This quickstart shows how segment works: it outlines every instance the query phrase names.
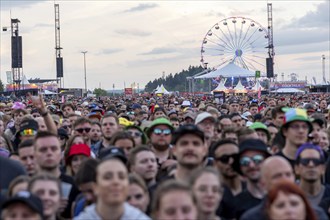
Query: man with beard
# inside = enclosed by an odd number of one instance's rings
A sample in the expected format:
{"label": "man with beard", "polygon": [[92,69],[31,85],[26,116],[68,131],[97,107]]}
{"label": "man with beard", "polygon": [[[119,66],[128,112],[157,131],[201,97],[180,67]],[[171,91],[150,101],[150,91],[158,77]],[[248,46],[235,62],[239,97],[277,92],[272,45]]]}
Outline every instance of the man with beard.
{"label": "man with beard", "polygon": [[234,197],[240,193],[241,193],[245,186],[241,180],[240,176],[237,172],[233,170],[232,165],[233,164],[235,155],[238,154],[239,150],[237,143],[232,140],[224,139],[217,142],[212,145],[212,154],[214,158],[214,166],[219,172],[221,180],[221,183],[223,183],[224,192],[223,193],[223,198],[217,211],[217,216],[221,216],[227,219],[231,219],[235,218],[235,211],[236,205],[234,201]]}
{"label": "man with beard", "polygon": [[119,129],[119,121],[118,117],[113,114],[105,114],[101,120],[101,127],[102,135],[102,139],[93,146],[91,148],[94,154],[98,157],[101,150],[105,148],[109,148],[111,145],[110,146],[110,141],[114,133],[116,133]]}
{"label": "man with beard", "polygon": [[297,150],[299,146],[307,142],[308,138],[308,134],[312,132],[313,128],[312,124],[308,118],[307,113],[305,109],[287,109],[285,115],[285,122],[282,126],[280,131],[282,135],[283,135],[285,139],[285,143],[284,148],[280,152],[276,154],[285,158],[289,161],[293,168],[295,164],[295,157]]}
{"label": "man with beard", "polygon": [[192,173],[197,169],[202,166],[204,159],[208,152],[208,148],[206,145],[204,133],[197,126],[193,125],[185,125],[174,131],[173,136],[172,145],[173,143],[173,153],[176,157],[177,161],[177,166],[176,170],[174,174],[174,178],[181,181],[188,181]]}
{"label": "man with beard", "polygon": [[267,145],[263,141],[256,139],[249,139],[240,143],[239,148],[240,149],[239,153],[235,159],[233,165],[233,169],[246,178],[246,189],[235,197],[236,207],[236,219],[239,219],[242,214],[247,210],[259,204],[264,196],[264,192],[262,188],[260,183],[261,171],[261,166],[264,160],[270,155],[267,150]]}
{"label": "man with beard", "polygon": [[85,144],[86,144],[89,146],[91,146],[91,142],[90,133],[92,127],[91,122],[89,119],[83,117],[79,117],[74,123],[73,126],[74,134],[81,136],[84,140]]}
{"label": "man with beard", "polygon": [[65,186],[70,189],[69,193],[67,198],[62,198],[61,203],[61,208],[62,213],[62,217],[67,218],[71,218],[71,206],[75,198],[78,194],[78,190],[74,183],[73,178],[64,174],[60,172],[61,152],[61,146],[59,141],[57,135],[47,131],[41,131],[36,135],[34,140],[35,154],[35,159],[38,166],[40,170],[40,172],[44,172],[49,174],[55,177],[60,179],[63,187]]}
{"label": "man with beard", "polygon": [[204,132],[206,144],[207,147],[209,147],[215,135],[215,129],[216,119],[210,113],[206,112],[201,112],[203,113],[198,114],[195,120],[195,124],[200,130]]}
{"label": "man with beard", "polygon": [[158,118],[151,123],[151,125],[147,131],[147,135],[150,140],[151,148],[155,154],[157,160],[158,168],[158,173],[157,178],[158,180],[165,176],[167,172],[167,168],[172,165],[176,163],[176,162],[173,158],[173,157],[170,146],[171,141],[172,137],[172,133],[174,129],[170,121],[165,118]]}
{"label": "man with beard", "polygon": [[327,185],[323,185],[321,179],[324,174],[325,170],[325,161],[324,154],[322,150],[319,146],[307,143],[300,146],[297,152],[296,156],[296,160],[295,171],[296,175],[300,177],[300,182],[299,186],[305,193],[311,204],[315,206],[319,205],[322,199],[326,198],[330,196],[330,187]]}

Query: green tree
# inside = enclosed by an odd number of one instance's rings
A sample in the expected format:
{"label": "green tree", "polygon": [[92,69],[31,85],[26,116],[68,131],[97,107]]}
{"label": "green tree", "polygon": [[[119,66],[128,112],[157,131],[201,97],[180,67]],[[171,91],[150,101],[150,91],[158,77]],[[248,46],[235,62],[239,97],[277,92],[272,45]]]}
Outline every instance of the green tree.
{"label": "green tree", "polygon": [[2,80],[0,80],[0,92],[3,92],[4,90],[4,83],[3,85]]}
{"label": "green tree", "polygon": [[107,96],[107,91],[100,88],[95,88],[93,93],[98,97],[103,96]]}

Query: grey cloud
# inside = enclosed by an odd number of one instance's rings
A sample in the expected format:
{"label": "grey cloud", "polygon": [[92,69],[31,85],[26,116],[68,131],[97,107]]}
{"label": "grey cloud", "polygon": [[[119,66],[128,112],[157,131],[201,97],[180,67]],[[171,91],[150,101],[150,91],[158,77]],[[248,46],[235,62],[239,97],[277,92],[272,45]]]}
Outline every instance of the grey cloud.
{"label": "grey cloud", "polygon": [[153,3],[145,3],[141,4],[137,5],[139,6],[133,7],[123,12],[132,12],[143,11],[149,9],[158,7],[158,5]]}
{"label": "grey cloud", "polygon": [[27,8],[34,4],[37,4],[42,2],[46,2],[47,0],[32,1],[22,0],[21,1],[17,0],[1,0],[0,3],[0,9],[2,10],[6,10],[16,8]]}
{"label": "grey cloud", "polygon": [[303,57],[294,59],[294,60],[301,61],[320,61],[321,60],[321,56],[305,56],[307,57]]}
{"label": "grey cloud", "polygon": [[224,18],[225,16],[225,14],[223,13],[212,10],[210,11],[204,15],[212,17],[214,16],[219,18],[220,19]]}
{"label": "grey cloud", "polygon": [[53,24],[39,23],[35,25],[34,28],[37,28],[42,27],[40,28],[48,27],[52,27],[52,28],[56,26]]}
{"label": "grey cloud", "polygon": [[147,32],[142,30],[132,29],[122,29],[120,30],[116,30],[115,32],[119,34],[126,35],[140,36],[143,37],[152,35],[152,33],[151,32]]}
{"label": "grey cloud", "polygon": [[97,54],[111,54],[123,51],[123,49],[119,48],[107,48],[109,49],[104,49],[99,53]]}
{"label": "grey cloud", "polygon": [[288,27],[308,28],[325,27],[329,28],[330,20],[330,12],[329,14],[330,8],[330,1],[326,1],[318,5],[316,11],[311,11],[309,12],[304,16],[298,19],[295,19]]}
{"label": "grey cloud", "polygon": [[164,47],[162,48],[155,48],[148,52],[142,53],[139,55],[145,55],[160,54],[164,54],[177,52],[175,48],[168,48]]}
{"label": "grey cloud", "polygon": [[302,45],[297,45],[291,44],[293,45],[277,46],[275,44],[275,54],[279,55],[290,54],[300,54],[307,53],[318,52],[329,51],[330,49],[330,41],[326,42],[311,43]]}
{"label": "grey cloud", "polygon": [[329,29],[300,29],[297,28],[293,29],[283,29],[279,31],[274,30],[274,42],[275,46],[296,45],[302,45],[310,43],[327,42],[330,38],[330,34]]}

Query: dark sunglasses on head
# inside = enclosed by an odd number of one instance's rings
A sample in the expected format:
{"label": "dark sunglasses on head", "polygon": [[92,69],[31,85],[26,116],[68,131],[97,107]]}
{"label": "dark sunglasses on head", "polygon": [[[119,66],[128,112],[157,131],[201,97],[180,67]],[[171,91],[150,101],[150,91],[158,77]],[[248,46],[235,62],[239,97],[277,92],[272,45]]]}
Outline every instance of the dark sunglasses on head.
{"label": "dark sunglasses on head", "polygon": [[169,129],[159,129],[157,128],[153,130],[153,133],[157,135],[158,135],[162,134],[167,135],[171,134],[171,130]]}
{"label": "dark sunglasses on head", "polygon": [[223,155],[221,157],[215,158],[215,160],[219,161],[225,164],[228,164],[230,160],[230,158],[231,158],[235,159],[233,158],[237,155],[236,154],[226,155],[227,154]]}
{"label": "dark sunglasses on head", "polygon": [[91,129],[92,128],[81,128],[77,129],[74,129],[79,133],[83,133],[83,131],[86,131],[84,132],[89,133]]}
{"label": "dark sunglasses on head", "polygon": [[142,133],[137,131],[135,132],[131,131],[127,131],[127,133],[131,135],[133,137],[141,137],[142,135]]}
{"label": "dark sunglasses on head", "polygon": [[315,158],[300,158],[298,162],[298,163],[303,165],[305,166],[310,165],[308,164],[312,161],[315,166],[318,166],[324,163],[325,162],[321,159]]}
{"label": "dark sunglasses on head", "polygon": [[62,126],[62,128],[67,129],[73,127],[70,125],[66,125]]}
{"label": "dark sunglasses on head", "polygon": [[260,155],[254,155],[253,157],[249,157],[245,156],[240,159],[240,165],[243,166],[249,166],[251,162],[254,162],[254,164],[258,165],[262,163],[264,159],[264,156]]}

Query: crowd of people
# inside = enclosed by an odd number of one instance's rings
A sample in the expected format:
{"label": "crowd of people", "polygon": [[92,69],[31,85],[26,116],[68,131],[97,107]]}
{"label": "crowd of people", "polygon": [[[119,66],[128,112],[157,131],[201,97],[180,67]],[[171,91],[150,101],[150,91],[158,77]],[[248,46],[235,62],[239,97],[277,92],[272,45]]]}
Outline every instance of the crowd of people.
{"label": "crowd of people", "polygon": [[258,99],[254,96],[228,96],[223,104],[208,96],[150,96],[86,98],[72,98],[62,103],[60,99],[29,95],[19,101],[0,103],[0,218],[5,220],[22,219],[56,220],[61,219],[90,220],[126,220],[171,219],[203,220],[240,219],[244,220],[259,219],[281,220],[294,219],[305,220],[330,219],[330,163],[329,150],[330,130],[328,125],[330,121],[330,96],[326,94],[309,95],[263,96]]}

